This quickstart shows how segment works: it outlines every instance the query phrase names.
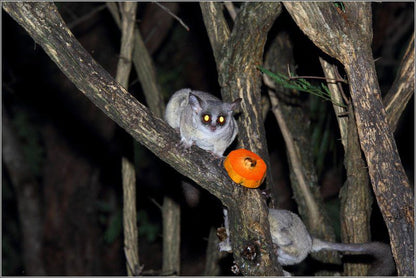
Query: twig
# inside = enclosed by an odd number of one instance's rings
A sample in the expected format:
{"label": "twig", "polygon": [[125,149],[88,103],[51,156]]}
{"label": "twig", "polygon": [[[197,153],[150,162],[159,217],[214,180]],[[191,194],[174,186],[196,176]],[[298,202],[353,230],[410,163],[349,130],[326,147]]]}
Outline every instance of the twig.
{"label": "twig", "polygon": [[346,84],[348,84],[348,83],[345,79],[331,78],[322,77],[316,76],[289,76],[289,80],[304,79],[313,79],[326,80],[328,82],[342,82]]}
{"label": "twig", "polygon": [[296,90],[305,92],[319,97],[325,100],[331,101],[334,104],[346,108],[346,106],[341,102],[335,102],[332,98],[329,89],[325,85],[321,83],[321,87],[314,86],[304,79],[300,78],[300,77],[295,80],[291,80],[290,76],[286,76],[278,72],[274,73],[260,66],[256,67],[262,72],[270,77],[277,83],[288,89]]}
{"label": "twig", "polygon": [[162,210],[162,205],[157,202],[154,198],[150,198],[151,201],[161,210]]}
{"label": "twig", "polygon": [[107,7],[105,6],[107,5],[103,4],[94,9],[88,13],[74,20],[68,24],[68,28],[71,29],[72,29],[78,25],[79,24],[88,19],[97,13],[101,11]]}
{"label": "twig", "polygon": [[[126,257],[126,260],[129,271],[132,275],[133,276],[137,276],[142,275],[143,269],[144,269],[144,265],[132,265],[131,259],[130,257]],[[129,251],[128,252],[127,247],[124,247],[124,251],[126,255]]]}
{"label": "twig", "polygon": [[113,18],[116,22],[119,27],[120,29],[121,27],[121,19],[118,8],[117,4],[114,2],[107,2],[106,5],[113,17]]}
{"label": "twig", "polygon": [[[347,119],[341,117],[346,110],[336,105],[333,105],[334,110],[338,117],[337,116],[338,125],[340,130],[341,140],[345,149],[347,145]],[[338,72],[336,66],[329,63],[322,58],[320,56],[319,59],[321,66],[326,78],[331,79],[336,79]],[[342,88],[339,84],[329,83],[329,81],[327,85],[331,93],[331,99],[335,102],[342,103],[342,99],[344,94]]]}
{"label": "twig", "polygon": [[303,78],[304,79],[316,79],[325,80],[328,82],[342,82],[346,84],[349,82],[342,78],[341,79],[338,73],[337,76],[338,77],[330,78],[326,77],[308,76],[292,76],[292,72],[290,70],[290,66],[288,63],[287,68],[287,69],[289,80],[294,80]]}
{"label": "twig", "polygon": [[237,15],[237,14],[234,4],[231,2],[225,2],[224,5],[229,13],[233,21],[235,21],[235,19]]}
{"label": "twig", "polygon": [[[349,106],[350,101],[348,97],[346,95],[341,85],[339,84],[337,84],[338,87],[340,91],[341,95],[343,99],[347,106],[348,104]],[[341,78],[338,70],[334,65],[335,69],[335,78]]]}
{"label": "twig", "polygon": [[171,10],[161,4],[157,2],[153,2],[156,4],[170,15],[174,18],[188,31],[190,31],[190,29],[180,18],[170,11]]}

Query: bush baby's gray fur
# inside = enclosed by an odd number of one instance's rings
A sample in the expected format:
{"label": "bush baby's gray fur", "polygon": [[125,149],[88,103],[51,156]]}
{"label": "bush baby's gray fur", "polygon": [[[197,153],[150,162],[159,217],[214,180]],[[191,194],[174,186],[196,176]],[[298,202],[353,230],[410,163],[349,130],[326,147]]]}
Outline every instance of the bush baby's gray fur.
{"label": "bush baby's gray fur", "polygon": [[[187,89],[181,89],[173,94],[167,105],[165,113],[165,119],[169,125],[180,132],[181,140],[181,144],[186,148],[190,148],[194,142],[199,147],[221,157],[226,149],[234,140],[238,132],[238,127],[236,121],[233,116],[233,113],[240,104],[241,99],[238,99],[231,103],[224,102],[209,93]],[[206,115],[208,115],[206,122],[204,119]]]}

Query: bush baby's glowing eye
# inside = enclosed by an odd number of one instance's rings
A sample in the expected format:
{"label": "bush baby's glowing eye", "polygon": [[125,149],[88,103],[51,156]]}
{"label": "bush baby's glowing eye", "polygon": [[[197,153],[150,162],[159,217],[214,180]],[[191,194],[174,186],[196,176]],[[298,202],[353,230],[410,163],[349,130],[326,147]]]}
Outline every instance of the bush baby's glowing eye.
{"label": "bush baby's glowing eye", "polygon": [[226,119],[225,118],[224,116],[219,116],[217,120],[217,123],[221,125],[225,124]]}
{"label": "bush baby's glowing eye", "polygon": [[211,116],[208,114],[204,114],[202,117],[203,122],[206,123],[210,123],[211,121]]}

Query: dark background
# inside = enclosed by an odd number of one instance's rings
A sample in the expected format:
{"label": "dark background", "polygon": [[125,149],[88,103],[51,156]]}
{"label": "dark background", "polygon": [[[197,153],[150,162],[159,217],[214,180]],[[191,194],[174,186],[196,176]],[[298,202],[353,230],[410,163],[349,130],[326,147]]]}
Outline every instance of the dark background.
{"label": "dark background", "polygon": [[[145,274],[159,274],[162,259],[161,212],[159,208],[166,193],[181,204],[181,275],[197,275],[203,273],[207,240],[210,227],[219,227],[222,223],[221,204],[202,189],[198,206],[192,207],[185,201],[180,184],[181,176],[146,149],[137,143],[82,95],[24,30],[2,10],[2,109],[12,121],[20,140],[26,160],[39,185],[42,220],[39,224],[43,232],[43,262],[48,275],[124,275],[126,270],[123,249],[121,206],[122,197],[121,178],[121,156],[128,156],[136,165],[140,238],[140,263],[144,265]],[[139,3],[137,19],[143,37],[155,63],[158,81],[166,101],[173,92],[184,87],[206,91],[219,95],[216,68],[198,3],[169,4],[171,9],[190,27],[189,33],[176,21],[163,25],[164,20],[169,16],[154,4]],[[373,3],[374,54],[381,90],[384,95],[390,87],[414,27],[414,3]],[[58,9],[76,37],[98,62],[114,76],[116,71],[120,41],[120,32],[107,9],[101,9],[102,3],[57,3]],[[338,191],[344,181],[343,154],[335,119],[330,104],[319,100],[310,100],[320,108],[311,111],[312,129],[323,127],[331,133],[328,146],[315,154],[320,181],[321,190],[337,230]],[[2,275],[24,275],[22,237],[16,201],[16,192],[3,161],[2,168]],[[293,41],[298,75],[323,76],[317,56],[322,54],[298,29],[285,10],[272,29],[271,36],[282,29],[288,31]],[[281,201],[281,207],[296,211],[290,192],[285,147],[273,115],[269,112],[265,124],[275,180],[286,194]],[[407,174],[412,184],[414,175],[414,101],[412,97],[403,115],[395,134],[400,155]],[[380,215],[374,205],[373,230],[377,229],[373,239],[386,240],[387,234]],[[134,70],[130,77],[129,92],[145,104],[141,87]],[[230,259],[224,262],[223,274],[229,274]]]}

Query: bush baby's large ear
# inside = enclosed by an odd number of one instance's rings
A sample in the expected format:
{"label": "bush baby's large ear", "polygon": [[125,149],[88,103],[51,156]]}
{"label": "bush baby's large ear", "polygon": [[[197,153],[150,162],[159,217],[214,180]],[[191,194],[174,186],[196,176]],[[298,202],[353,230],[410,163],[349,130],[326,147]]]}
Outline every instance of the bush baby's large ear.
{"label": "bush baby's large ear", "polygon": [[239,107],[242,100],[242,98],[239,98],[235,100],[230,104],[230,110],[234,111]]}
{"label": "bush baby's large ear", "polygon": [[189,97],[188,102],[192,109],[195,113],[199,113],[202,109],[202,101],[199,97],[195,95],[191,92],[190,94],[189,92]]}

